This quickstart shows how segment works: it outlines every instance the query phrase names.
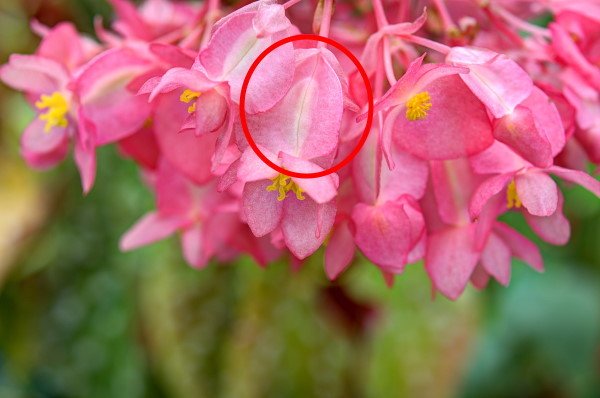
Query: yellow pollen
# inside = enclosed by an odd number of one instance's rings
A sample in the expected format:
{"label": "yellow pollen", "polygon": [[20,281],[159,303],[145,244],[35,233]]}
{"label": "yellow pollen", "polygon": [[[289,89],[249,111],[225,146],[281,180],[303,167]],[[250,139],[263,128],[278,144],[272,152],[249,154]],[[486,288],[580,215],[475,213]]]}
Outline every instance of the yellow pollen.
{"label": "yellow pollen", "polygon": [[522,205],[522,203],[518,196],[515,183],[513,179],[509,184],[507,188],[507,194],[506,192],[507,200],[507,208],[511,209],[512,208],[520,208]]}
{"label": "yellow pollen", "polygon": [[304,200],[303,191],[297,184],[292,181],[290,177],[282,174],[280,174],[271,180],[274,182],[265,189],[268,191],[278,191],[279,194],[277,198],[278,201],[283,201],[286,197],[288,192],[290,191],[294,192],[298,200]]}
{"label": "yellow pollen", "polygon": [[406,118],[410,121],[414,121],[424,119],[427,115],[427,111],[432,107],[431,98],[428,92],[424,91],[426,92],[421,92],[411,97],[406,103]]}
{"label": "yellow pollen", "polygon": [[[181,94],[180,99],[180,101],[187,104],[197,99],[202,94],[199,92],[194,91],[187,89]],[[196,110],[196,103],[194,102],[193,104],[188,107],[188,113],[194,113]]]}
{"label": "yellow pollen", "polygon": [[47,112],[39,114],[39,119],[46,122],[44,130],[47,134],[54,127],[68,127],[68,121],[66,117],[69,110],[69,105],[65,97],[60,92],[55,92],[51,95],[42,95],[35,105],[38,109],[43,110],[47,109]]}

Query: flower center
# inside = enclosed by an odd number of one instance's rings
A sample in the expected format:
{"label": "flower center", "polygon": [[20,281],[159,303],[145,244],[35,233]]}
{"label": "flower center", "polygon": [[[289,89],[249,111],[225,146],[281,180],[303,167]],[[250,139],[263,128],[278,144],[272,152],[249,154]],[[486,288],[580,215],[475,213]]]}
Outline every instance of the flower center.
{"label": "flower center", "polygon": [[188,104],[193,101],[195,102],[189,106],[188,109],[188,113],[194,113],[196,109],[196,104],[195,100],[202,94],[199,92],[193,91],[189,89],[187,89],[181,94],[180,99],[180,101],[184,103]]}
{"label": "flower center", "polygon": [[511,209],[512,208],[520,208],[522,205],[522,203],[518,196],[515,183],[514,180],[509,183],[506,194],[507,200],[507,208]]}
{"label": "flower center", "polygon": [[406,118],[410,121],[414,121],[423,119],[427,116],[427,112],[432,106],[431,99],[429,93],[425,91],[426,92],[421,92],[411,97],[406,103]]}
{"label": "flower center", "polygon": [[290,177],[282,174],[278,174],[275,178],[271,179],[274,182],[265,189],[268,191],[275,191],[277,190],[279,194],[277,198],[278,201],[283,201],[286,197],[288,192],[290,191],[294,192],[298,200],[304,200],[303,191],[297,184],[292,181]]}
{"label": "flower center", "polygon": [[55,92],[50,95],[42,95],[35,105],[39,110],[47,110],[39,115],[39,119],[46,122],[44,130],[47,134],[54,127],[68,127],[68,121],[66,117],[69,110],[69,105],[64,95],[58,92]]}

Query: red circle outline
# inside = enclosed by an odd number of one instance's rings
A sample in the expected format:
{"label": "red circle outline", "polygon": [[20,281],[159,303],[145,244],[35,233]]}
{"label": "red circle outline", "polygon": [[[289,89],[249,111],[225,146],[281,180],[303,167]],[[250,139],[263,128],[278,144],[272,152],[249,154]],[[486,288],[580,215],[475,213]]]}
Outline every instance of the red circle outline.
{"label": "red circle outline", "polygon": [[[344,46],[338,42],[330,38],[312,34],[299,34],[282,39],[272,44],[260,54],[250,67],[246,75],[241,88],[239,109],[240,107],[240,121],[244,134],[249,145],[260,159],[271,168],[286,176],[298,178],[316,178],[326,176],[339,170],[343,167],[349,164],[362,148],[366,141],[370,132],[373,120],[374,106],[373,92],[366,72],[358,59]],[[360,73],[366,88],[368,99],[368,112],[366,126],[355,148],[343,159],[337,164],[327,169],[318,172],[306,173],[297,172],[284,169],[267,158],[258,147],[252,137],[247,124],[245,108],[246,96],[247,89],[252,75],[260,63],[264,60],[266,56],[279,47],[285,44],[300,40],[313,40],[323,42],[333,46],[345,54],[354,64]]]}

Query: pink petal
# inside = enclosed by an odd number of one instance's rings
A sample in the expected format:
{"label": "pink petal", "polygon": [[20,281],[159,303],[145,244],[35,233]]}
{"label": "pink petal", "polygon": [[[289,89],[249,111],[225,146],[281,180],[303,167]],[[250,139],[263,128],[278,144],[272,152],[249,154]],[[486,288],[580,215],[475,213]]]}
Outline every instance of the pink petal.
{"label": "pink petal", "polygon": [[[261,180],[272,179],[278,175],[277,171],[271,168],[258,157],[251,148],[248,147],[243,153],[240,159],[238,168],[237,169],[237,177],[240,181],[245,182],[259,181]],[[270,160],[276,164],[279,162],[275,154],[259,146],[263,154]]]}
{"label": "pink petal", "polygon": [[57,62],[43,57],[12,54],[9,59],[9,62],[0,68],[0,80],[12,88],[18,90],[39,95],[44,93],[49,94],[60,90],[67,84],[69,77],[65,68]]}
{"label": "pink petal", "polygon": [[477,265],[470,279],[475,288],[479,290],[483,290],[488,285],[490,277],[488,273],[484,269],[482,265]]}
{"label": "pink petal", "polygon": [[476,190],[471,199],[469,207],[469,213],[472,219],[476,219],[480,214],[485,206],[492,197],[502,192],[515,175],[513,174],[501,174],[489,178],[481,183]]}
{"label": "pink petal", "polygon": [[483,102],[496,118],[500,118],[512,112],[514,108],[530,95],[533,85],[531,78],[517,63],[502,54],[498,54],[488,50],[469,47],[453,47],[447,57],[448,62],[454,65],[469,67],[469,74],[461,74],[460,78],[466,83],[475,95]]}
{"label": "pink petal", "polygon": [[73,70],[85,61],[85,55],[81,39],[74,25],[70,23],[62,22],[57,25],[53,28],[45,35],[36,52],[39,55],[45,58],[54,60],[56,62],[66,66],[69,70]]}
{"label": "pink petal", "polygon": [[430,161],[431,181],[437,207],[437,211],[444,222],[448,224],[463,225],[470,222],[471,218],[469,214],[469,203],[474,187],[475,181],[475,177],[471,171],[468,162],[465,159],[446,161]]}
{"label": "pink petal", "polygon": [[494,232],[509,246],[514,256],[528,264],[537,271],[542,272],[544,268],[541,254],[537,246],[525,237],[513,229],[502,223],[495,223]]}
{"label": "pink petal", "polygon": [[181,125],[187,116],[188,105],[180,102],[178,93],[168,93],[157,99],[154,121],[154,128],[158,144],[162,154],[183,174],[198,184],[204,183],[213,177],[211,170],[211,158],[214,151],[217,137],[214,133],[198,137],[191,131],[179,132]]}
{"label": "pink petal", "polygon": [[289,198],[284,201],[283,216],[281,225],[285,243],[295,257],[299,259],[304,259],[316,251],[321,245],[329,233],[334,223],[336,211],[336,206],[333,202],[322,204],[318,204],[309,198],[301,201],[294,198]]}
{"label": "pink petal", "polygon": [[66,128],[55,127],[47,133],[44,130],[45,126],[45,122],[36,118],[25,130],[21,138],[21,152],[30,167],[41,169],[52,167],[63,160],[67,155],[69,148],[69,137]]}
{"label": "pink petal", "polygon": [[182,240],[183,255],[187,263],[196,268],[202,268],[206,266],[208,261],[208,257],[205,252],[203,230],[201,223],[196,223],[190,228],[184,231],[181,238]]}
{"label": "pink petal", "polygon": [[571,231],[569,222],[563,213],[563,207],[564,199],[559,190],[559,199],[556,211],[549,216],[541,217],[525,213],[525,219],[534,232],[543,240],[554,245],[565,245],[569,240]]}
{"label": "pink petal", "polygon": [[119,141],[119,149],[127,156],[131,158],[143,168],[154,169],[157,167],[159,155],[159,148],[152,128],[145,127],[133,134]]}
{"label": "pink petal", "polygon": [[264,2],[259,3],[258,11],[253,20],[253,27],[256,33],[259,38],[271,35],[278,32],[286,30],[291,26],[291,23],[285,14],[285,8],[279,4],[271,4]]}
{"label": "pink petal", "polygon": [[[386,123],[394,123],[394,134],[397,142],[403,150],[424,159],[435,160],[447,160],[472,155],[482,151],[491,145],[494,141],[488,117],[484,106],[469,90],[458,76],[447,76],[438,79],[422,89],[430,95],[432,105],[425,118],[418,120],[408,120],[405,115],[405,108],[403,107],[387,116]],[[469,117],[464,116],[464,110],[468,110]]]}
{"label": "pink petal", "polygon": [[355,253],[354,241],[347,222],[341,222],[334,230],[326,247],[324,257],[325,271],[330,280],[334,280],[350,265]]}
{"label": "pink petal", "polygon": [[563,179],[580,185],[596,195],[596,196],[600,197],[600,181],[591,176],[583,171],[575,170],[568,169],[557,166],[552,166],[547,170],[551,173]]}
{"label": "pink petal", "polygon": [[176,67],[171,69],[170,69],[158,80],[149,81],[139,92],[144,93],[151,92],[150,100],[153,100],[158,94],[170,92],[179,88],[183,88],[202,93],[215,87],[217,83],[214,82],[207,78],[205,74],[200,71],[192,69],[188,69],[180,67]]}
{"label": "pink petal", "polygon": [[510,147],[525,159],[534,165],[542,168],[550,166],[553,162],[553,158],[551,145],[544,131],[536,122],[536,120],[531,110],[523,106],[517,106],[512,113],[496,120],[494,124],[494,137]]}
{"label": "pink petal", "polygon": [[[247,223],[255,236],[260,237],[272,232],[279,224],[282,218],[283,210],[283,201],[277,201],[278,191],[267,191],[267,187],[271,185],[271,181],[267,180],[259,181],[249,182],[245,184],[242,200],[242,204]],[[294,198],[289,198],[284,201],[298,201]]]}
{"label": "pink petal", "polygon": [[425,267],[430,277],[435,288],[450,299],[455,300],[462,294],[471,276],[480,257],[480,253],[473,250],[474,230],[473,224],[462,227],[449,228],[433,234],[429,236],[427,251],[425,259]]}
{"label": "pink petal", "polygon": [[355,243],[369,260],[388,272],[401,273],[406,265],[407,254],[412,247],[410,239],[410,221],[402,205],[391,202],[377,206],[370,206],[360,203],[355,206],[352,212],[352,218],[355,228]]}
{"label": "pink petal", "polygon": [[214,89],[202,94],[196,101],[195,122],[196,120],[196,134],[200,135],[203,134],[217,131],[225,122],[228,109],[228,104],[226,99],[219,93]]}
{"label": "pink petal", "polygon": [[491,146],[482,152],[471,157],[470,162],[475,172],[479,174],[496,174],[501,173],[503,174],[515,172],[531,165],[518,155],[506,145],[496,140]]}
{"label": "pink petal", "polygon": [[558,189],[555,182],[545,172],[531,170],[524,173],[518,174],[515,178],[516,190],[519,198],[524,206],[530,214],[537,216],[548,216],[553,214],[557,210],[558,196]]}
{"label": "pink petal", "polygon": [[120,240],[120,249],[123,251],[129,251],[155,242],[163,239],[174,233],[182,224],[181,218],[177,217],[162,217],[157,213],[149,213],[139,220]]}
{"label": "pink petal", "polygon": [[75,161],[80,175],[84,194],[87,194],[91,189],[94,183],[96,174],[96,153],[95,155],[96,144],[95,140],[96,134],[95,126],[88,120],[81,109],[78,111],[79,117],[79,128],[77,132],[75,140],[74,155]]}
{"label": "pink petal", "polygon": [[534,116],[535,124],[538,130],[542,132],[549,141],[551,148],[551,153],[553,157],[559,154],[564,147],[566,139],[565,130],[560,113],[552,99],[547,96],[540,88],[534,86],[530,96],[521,104],[530,110]]}
{"label": "pink petal", "polygon": [[127,136],[141,128],[150,115],[150,106],[145,98],[130,91],[127,86],[135,77],[146,72],[150,66],[148,62],[130,50],[124,49],[113,49],[105,52],[90,61],[74,83],[74,90],[80,98],[81,105],[85,110],[87,117],[96,125],[99,144],[103,144],[113,142]]}
{"label": "pink petal", "polygon": [[492,276],[501,284],[505,286],[509,284],[511,273],[511,253],[509,248],[500,237],[499,237],[493,233],[488,236],[487,243],[481,255],[481,262],[486,272]]}

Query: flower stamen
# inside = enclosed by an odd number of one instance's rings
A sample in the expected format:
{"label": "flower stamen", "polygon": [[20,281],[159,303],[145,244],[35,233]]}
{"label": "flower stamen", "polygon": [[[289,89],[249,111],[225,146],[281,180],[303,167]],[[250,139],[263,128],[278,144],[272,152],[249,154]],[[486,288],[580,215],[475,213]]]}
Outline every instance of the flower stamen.
{"label": "flower stamen", "polygon": [[410,121],[414,121],[424,119],[427,115],[428,110],[432,107],[431,98],[428,92],[424,91],[414,95],[406,103],[406,118]]}
{"label": "flower stamen", "polygon": [[196,110],[196,104],[195,100],[200,97],[201,93],[199,92],[193,91],[189,89],[187,89],[181,94],[180,99],[180,101],[184,103],[188,104],[193,101],[195,102],[189,106],[188,109],[188,113],[194,113]]}
{"label": "flower stamen", "polygon": [[294,192],[298,200],[304,200],[303,191],[296,183],[292,181],[290,177],[282,174],[278,174],[275,178],[271,179],[273,183],[265,188],[268,191],[278,191],[278,195],[277,200],[282,202],[286,197],[288,192],[290,191]]}
{"label": "flower stamen", "polygon": [[514,183],[514,180],[509,183],[506,194],[507,200],[507,207],[508,209],[517,208],[521,208],[522,204],[522,203],[518,195],[515,182]]}
{"label": "flower stamen", "polygon": [[68,121],[66,117],[69,110],[69,105],[67,99],[60,92],[55,92],[50,95],[42,95],[35,105],[39,110],[47,110],[47,111],[39,115],[39,119],[46,122],[43,132],[48,133],[53,127],[68,127]]}

